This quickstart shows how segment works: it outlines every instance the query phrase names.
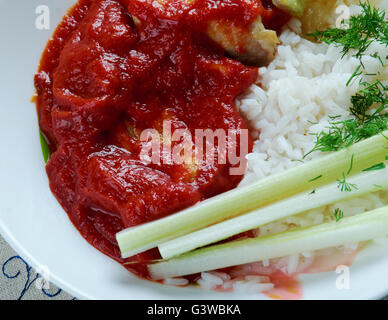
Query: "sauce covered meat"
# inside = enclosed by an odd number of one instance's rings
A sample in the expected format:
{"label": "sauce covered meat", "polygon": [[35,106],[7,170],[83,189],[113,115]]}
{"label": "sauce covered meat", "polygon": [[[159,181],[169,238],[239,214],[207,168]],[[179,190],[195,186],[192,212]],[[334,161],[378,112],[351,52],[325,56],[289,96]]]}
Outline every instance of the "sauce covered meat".
{"label": "sauce covered meat", "polygon": [[[235,30],[251,32],[252,26],[260,23],[259,29],[280,27],[288,17],[270,4],[247,0],[220,1],[200,0],[195,1],[81,0],[62,21],[46,48],[35,81],[40,128],[47,138],[52,154],[46,167],[52,191],[84,238],[96,248],[121,263],[129,262],[121,258],[114,234],[123,229],[160,218],[183,209],[197,202],[236,187],[244,174],[231,175],[229,170],[237,165],[230,161],[199,164],[192,158],[185,158],[181,164],[168,161],[168,154],[161,152],[161,162],[148,163],[140,155],[147,142],[140,139],[141,133],[151,128],[162,136],[164,123],[168,122],[173,131],[182,128],[194,136],[195,130],[202,129],[233,131],[238,137],[247,126],[236,109],[235,98],[250,86],[257,78],[257,68],[248,66],[227,56],[232,53],[248,58],[249,54],[243,43],[238,50],[225,48],[221,45],[230,41],[215,42],[209,34],[210,22],[230,26]],[[157,252],[151,250],[128,259],[131,261],[148,261],[159,257]],[[140,276],[147,277],[146,267],[140,263],[125,266]],[[226,144],[227,149],[241,150],[240,138]],[[174,142],[164,138],[162,144],[171,146]],[[221,146],[215,143],[215,155],[219,155]],[[246,148],[251,151],[252,143],[249,137]],[[275,32],[268,31],[272,38],[276,36]]]}

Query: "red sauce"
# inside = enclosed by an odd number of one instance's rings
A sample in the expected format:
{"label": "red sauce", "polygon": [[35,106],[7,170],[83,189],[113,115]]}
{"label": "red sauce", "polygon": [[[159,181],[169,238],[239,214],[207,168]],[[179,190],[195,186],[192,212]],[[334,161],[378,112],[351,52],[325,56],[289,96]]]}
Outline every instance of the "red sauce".
{"label": "red sauce", "polygon": [[[260,14],[265,25],[276,28],[280,25],[279,12],[270,5],[250,0],[197,0],[195,5],[187,5],[185,1],[171,1],[168,6],[157,5],[158,1],[144,0],[81,0],[60,23],[44,51],[35,81],[40,129],[48,139],[52,154],[46,168],[52,191],[84,238],[97,249],[121,263],[126,263],[121,257],[115,238],[117,231],[177,212],[199,201],[236,187],[243,175],[230,175],[231,163],[202,165],[194,173],[184,164],[146,164],[138,157],[142,146],[136,133],[149,128],[161,129],[162,120],[170,120],[174,129],[183,128],[194,134],[194,129],[233,129],[238,133],[247,126],[236,109],[234,99],[257,79],[257,68],[246,66],[225,56],[224,52],[204,35],[207,21],[217,18],[228,19],[245,28]],[[144,262],[160,257],[154,249],[128,260]],[[139,276],[147,277],[146,265],[140,263],[124,265]],[[238,138],[236,144],[228,147],[240,148]],[[141,22],[136,24],[129,12]],[[249,151],[253,145],[249,140]]]}

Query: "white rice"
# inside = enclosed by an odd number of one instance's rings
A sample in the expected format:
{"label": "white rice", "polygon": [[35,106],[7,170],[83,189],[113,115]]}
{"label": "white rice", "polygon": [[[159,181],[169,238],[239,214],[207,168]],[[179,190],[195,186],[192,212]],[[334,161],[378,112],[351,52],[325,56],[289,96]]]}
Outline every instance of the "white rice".
{"label": "white rice", "polygon": [[[280,36],[281,43],[276,58],[268,67],[260,68],[258,80],[238,102],[240,111],[248,121],[256,139],[252,153],[248,155],[248,171],[241,185],[245,185],[297,165],[300,159],[314,147],[315,137],[310,134],[322,131],[329,125],[330,117],[340,115],[343,120],[350,117],[350,97],[355,94],[358,88],[357,81],[346,87],[347,82],[359,64],[358,60],[349,54],[342,58],[341,49],[332,45],[313,43],[299,36],[301,28],[300,20],[292,19]],[[203,272],[197,283],[207,289],[221,288],[247,292],[259,292],[269,290],[274,287],[268,278],[249,276],[249,272],[269,275],[274,268],[289,274],[303,272],[312,262],[315,255],[330,255],[336,248],[315,252],[309,252],[237,267],[235,282],[225,273]],[[258,236],[282,232],[293,228],[317,224],[332,220],[334,209],[339,208],[348,216],[371,210],[388,204],[388,191],[381,191],[376,193],[337,203],[277,221],[261,227],[257,231]],[[365,56],[363,63],[368,73],[376,73],[381,67],[379,60]],[[369,49],[370,53],[379,52],[382,57],[388,56],[388,48],[373,43]],[[344,253],[355,252],[358,248],[358,243],[341,249]],[[386,68],[379,79],[386,81],[388,78],[388,70]],[[322,156],[319,151],[309,155],[308,160]],[[350,6],[352,13],[358,12],[359,6]],[[380,239],[378,243],[388,242]],[[240,275],[247,275],[243,280]]]}
{"label": "white rice", "polygon": [[190,281],[184,278],[167,278],[162,282],[166,285],[175,286],[186,286],[189,282]]}

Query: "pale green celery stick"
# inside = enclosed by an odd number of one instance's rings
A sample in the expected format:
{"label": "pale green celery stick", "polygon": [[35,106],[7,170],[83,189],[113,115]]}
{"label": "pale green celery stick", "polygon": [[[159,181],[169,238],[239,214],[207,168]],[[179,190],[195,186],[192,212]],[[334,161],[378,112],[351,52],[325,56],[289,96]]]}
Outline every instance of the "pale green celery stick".
{"label": "pale green celery stick", "polygon": [[240,216],[225,221],[186,235],[163,243],[158,247],[161,255],[165,260],[193,250],[219,241],[279,219],[346,199],[379,190],[388,187],[388,168],[381,170],[362,173],[349,179],[348,182],[354,184],[357,188],[350,192],[341,192],[338,187],[338,182],[316,189],[314,193],[303,193]]}
{"label": "pale green celery stick", "polygon": [[[385,136],[377,135],[355,144],[347,148],[301,165],[264,179],[256,183],[227,192],[202,202],[197,205],[175,214],[159,220],[122,231],[116,235],[119,246],[123,257],[129,257],[145,250],[159,245],[167,240],[181,236],[219,222],[242,214],[279,200],[283,199],[304,191],[308,191],[341,178],[343,172],[347,172],[353,156],[353,166],[350,174],[354,174],[377,163],[384,161],[388,152],[387,148],[388,144]],[[388,131],[383,134],[388,135]]]}
{"label": "pale green celery stick", "polygon": [[149,272],[154,280],[186,275],[259,261],[281,257],[299,253],[355,243],[385,236],[388,234],[388,205],[381,208],[365,213],[341,219],[338,223],[335,221],[323,224],[293,230],[278,234],[261,237],[229,242],[224,244],[212,246],[190,252],[181,256],[167,261],[149,265]]}

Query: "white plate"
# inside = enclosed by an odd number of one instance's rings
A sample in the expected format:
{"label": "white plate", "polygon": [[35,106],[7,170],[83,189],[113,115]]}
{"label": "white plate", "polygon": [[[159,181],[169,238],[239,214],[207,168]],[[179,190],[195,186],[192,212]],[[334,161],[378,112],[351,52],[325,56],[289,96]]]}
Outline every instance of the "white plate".
{"label": "white plate", "polygon": [[[47,266],[51,273],[51,280],[60,287],[79,298],[96,299],[263,299],[263,295],[250,294],[244,295],[239,294],[208,292],[193,288],[176,288],[159,285],[140,280],[130,274],[118,264],[97,251],[84,240],[70,222],[66,214],[50,192],[39,143],[37,119],[34,105],[29,102],[33,92],[33,75],[37,68],[40,56],[48,39],[59,21],[75,0],[46,0],[45,4],[50,8],[51,30],[41,30],[35,29],[36,7],[41,4],[40,0],[9,1],[0,0],[0,59],[0,127],[2,140],[0,162],[1,173],[0,196],[0,232],[16,251],[34,267]],[[350,290],[336,290],[336,279],[338,275],[334,272],[302,277],[304,285],[304,299],[369,299],[380,298],[388,293],[388,256],[383,254],[382,248],[376,247],[361,254],[350,270]]]}

